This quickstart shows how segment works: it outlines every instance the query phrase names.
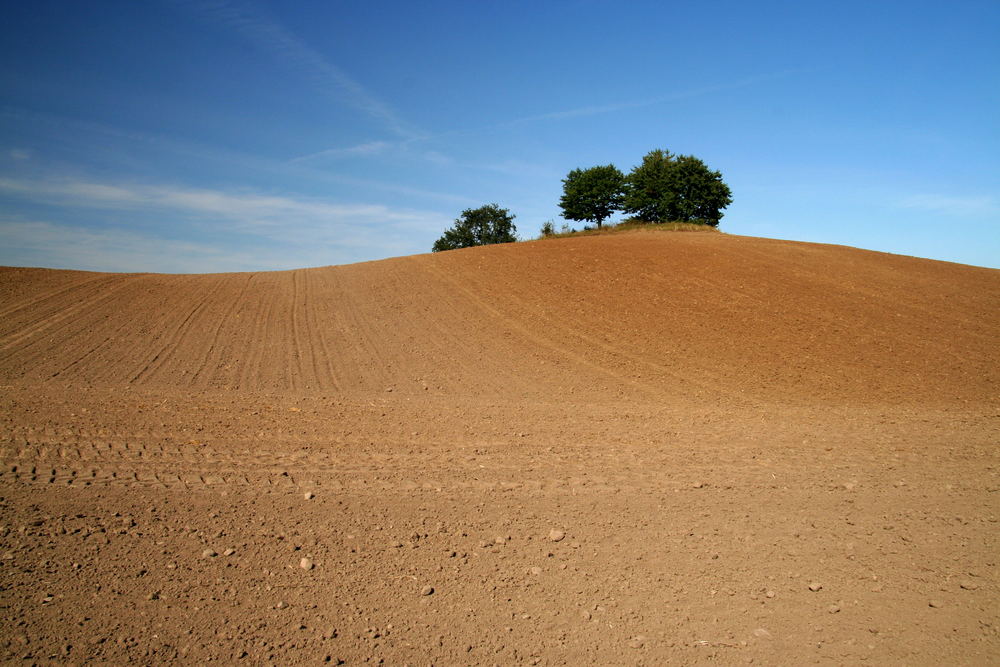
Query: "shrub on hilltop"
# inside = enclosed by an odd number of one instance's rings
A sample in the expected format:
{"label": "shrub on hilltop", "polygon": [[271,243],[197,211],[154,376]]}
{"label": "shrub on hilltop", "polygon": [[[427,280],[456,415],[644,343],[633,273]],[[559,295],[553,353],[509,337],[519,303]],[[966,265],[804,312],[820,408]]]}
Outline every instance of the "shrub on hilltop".
{"label": "shrub on hilltop", "polygon": [[516,228],[513,222],[515,216],[507,209],[500,208],[498,204],[489,204],[478,208],[464,210],[453,226],[447,230],[443,234],[433,245],[432,252],[436,252],[469,247],[512,242],[516,241]]}

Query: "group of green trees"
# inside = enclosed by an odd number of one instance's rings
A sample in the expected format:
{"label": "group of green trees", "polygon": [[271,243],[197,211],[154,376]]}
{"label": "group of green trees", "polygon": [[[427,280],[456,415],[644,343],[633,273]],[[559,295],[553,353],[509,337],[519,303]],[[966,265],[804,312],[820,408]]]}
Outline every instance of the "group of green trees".
{"label": "group of green trees", "polygon": [[674,155],[668,151],[657,149],[645,155],[641,163],[626,176],[613,165],[598,166],[587,169],[573,169],[563,181],[564,193],[560,200],[564,219],[594,223],[599,227],[616,211],[621,211],[638,221],[650,223],[683,222],[718,226],[724,210],[732,201],[730,188],[722,181],[720,172],[709,169],[701,159],[688,155]]}
{"label": "group of green trees", "polygon": [[[627,176],[612,164],[572,170],[563,181],[563,193],[559,203],[565,219],[593,223],[599,227],[618,210],[630,216],[633,221],[648,223],[683,222],[717,226],[732,198],[730,189],[722,180],[720,172],[709,169],[702,160],[690,155],[675,155],[665,150],[657,149],[645,155],[642,161]],[[494,203],[476,209],[466,209],[452,227],[437,240],[432,248],[434,252],[458,248],[517,241],[511,212]]]}

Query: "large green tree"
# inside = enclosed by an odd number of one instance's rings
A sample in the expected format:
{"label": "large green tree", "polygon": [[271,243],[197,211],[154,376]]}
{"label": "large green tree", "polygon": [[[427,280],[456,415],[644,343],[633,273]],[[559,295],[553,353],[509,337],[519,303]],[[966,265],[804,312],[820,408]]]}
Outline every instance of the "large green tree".
{"label": "large green tree", "polygon": [[626,178],[625,196],[622,208],[627,213],[647,222],[691,222],[717,226],[723,215],[722,211],[732,202],[731,190],[722,180],[720,172],[709,169],[703,161],[693,156],[672,154],[668,151],[658,149],[648,153]]}
{"label": "large green tree", "polygon": [[593,222],[600,228],[603,222],[621,207],[624,195],[625,178],[623,173],[613,165],[591,167],[587,169],[573,169],[563,181],[564,189],[560,202],[564,218],[569,220]]}
{"label": "large green tree", "polygon": [[500,208],[498,204],[489,204],[478,208],[464,210],[453,226],[444,232],[431,248],[433,252],[500,243],[516,242],[516,228],[513,222],[515,216],[507,209]]}

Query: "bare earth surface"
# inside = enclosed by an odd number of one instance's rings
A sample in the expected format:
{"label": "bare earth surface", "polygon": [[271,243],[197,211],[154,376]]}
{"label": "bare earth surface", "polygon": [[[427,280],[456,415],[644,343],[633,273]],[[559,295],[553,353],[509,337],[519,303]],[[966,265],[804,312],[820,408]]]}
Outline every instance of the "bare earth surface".
{"label": "bare earth surface", "polygon": [[1000,655],[1000,271],[835,247],[703,233],[637,233],[516,244],[293,272],[202,275],[103,274],[35,269],[0,268],[0,662],[208,662],[450,665],[567,664],[998,664]]}

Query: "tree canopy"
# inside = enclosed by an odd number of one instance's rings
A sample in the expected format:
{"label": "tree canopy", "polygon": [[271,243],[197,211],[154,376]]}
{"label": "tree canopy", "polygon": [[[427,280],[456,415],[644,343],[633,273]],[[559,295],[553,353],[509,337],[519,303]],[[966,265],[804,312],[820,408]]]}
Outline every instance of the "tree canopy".
{"label": "tree canopy", "polygon": [[717,226],[723,214],[722,210],[732,202],[731,192],[728,186],[722,181],[720,172],[710,170],[703,161],[693,156],[685,155],[676,156],[667,151],[658,149],[648,153],[626,178],[625,193],[622,207],[624,211],[646,222],[693,222]]}
{"label": "tree canopy", "polygon": [[498,204],[489,204],[478,208],[464,210],[453,226],[445,231],[432,247],[433,252],[516,241],[516,228],[513,222],[515,216],[507,209],[500,208]]}
{"label": "tree canopy", "polygon": [[600,228],[603,222],[622,206],[625,178],[622,172],[613,165],[597,166],[587,169],[573,169],[563,181],[564,189],[560,202],[564,218],[569,220],[593,222]]}

